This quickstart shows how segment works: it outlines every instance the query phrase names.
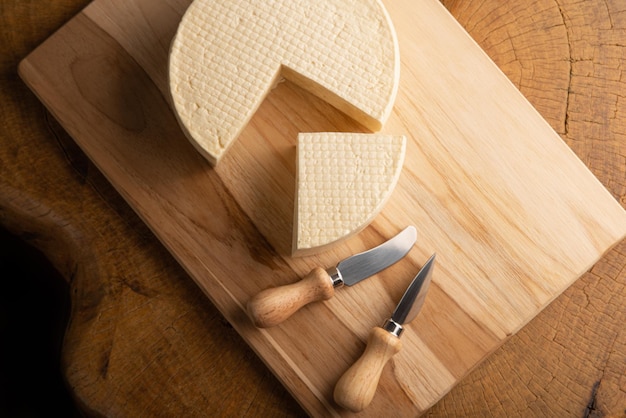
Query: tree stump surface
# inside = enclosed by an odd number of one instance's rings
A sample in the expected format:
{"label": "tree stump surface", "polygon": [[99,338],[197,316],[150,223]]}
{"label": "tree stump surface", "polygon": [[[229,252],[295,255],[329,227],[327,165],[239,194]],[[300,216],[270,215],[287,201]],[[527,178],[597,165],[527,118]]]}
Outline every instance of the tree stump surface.
{"label": "tree stump surface", "polygon": [[[24,84],[17,75],[17,63],[86,5],[87,1],[6,0],[0,4],[2,47],[0,103],[3,120],[0,154],[0,225],[43,253],[69,283],[72,307],[62,353],[62,372],[79,406],[90,414],[110,416],[303,416],[302,409],[228,323]],[[518,2],[443,0],[444,4],[471,35],[622,205],[626,206],[626,80],[622,73],[626,52],[626,5],[616,0],[563,1],[529,0]],[[488,358],[428,412],[426,416],[626,416],[626,255],[626,242],[621,242],[570,288]],[[112,362],[127,364],[123,372],[107,368]],[[4,280],[18,280],[4,271]]]}

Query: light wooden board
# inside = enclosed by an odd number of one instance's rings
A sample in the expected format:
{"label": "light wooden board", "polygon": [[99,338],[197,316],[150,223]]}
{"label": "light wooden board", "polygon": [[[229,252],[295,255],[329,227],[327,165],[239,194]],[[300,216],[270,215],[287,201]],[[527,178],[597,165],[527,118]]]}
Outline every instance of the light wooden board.
{"label": "light wooden board", "polygon": [[[403,335],[403,349],[385,369],[376,396],[363,416],[416,416],[439,399],[470,370],[546,306],[626,234],[626,213],[436,0],[399,0],[385,1],[398,33],[402,61],[401,82],[394,112],[383,131],[408,135],[407,157],[400,181],[385,209],[367,229],[337,248],[316,256],[294,259],[284,255],[291,241],[296,139],[297,132],[324,130],[353,131],[362,129],[337,111],[288,82],[274,90],[216,171],[188,143],[178,126],[167,102],[166,66],[169,43],[189,0],[96,0],[20,63],[20,74],[70,134],[306,410],[313,415],[347,414],[332,403],[333,384],[361,353],[369,330],[386,319],[414,274],[433,251],[438,254],[434,282],[423,310]],[[418,229],[418,242],[406,259],[357,286],[338,291],[334,299],[307,307],[279,327],[266,330],[254,329],[243,312],[247,299],[263,288],[293,282],[315,265],[331,266],[347,255],[380,243],[410,223]]]}

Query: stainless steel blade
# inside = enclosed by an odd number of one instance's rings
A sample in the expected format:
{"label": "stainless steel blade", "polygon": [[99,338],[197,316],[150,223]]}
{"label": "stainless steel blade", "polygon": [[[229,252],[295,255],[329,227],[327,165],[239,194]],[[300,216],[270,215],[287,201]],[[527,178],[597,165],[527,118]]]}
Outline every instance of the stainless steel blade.
{"label": "stainless steel blade", "polygon": [[417,315],[423,306],[425,299],[431,280],[435,257],[434,253],[418,273],[405,292],[392,315],[390,319],[401,326],[412,321]]}
{"label": "stainless steel blade", "polygon": [[392,238],[384,243],[372,249],[352,256],[340,262],[336,267],[344,284],[350,286],[355,284],[366,278],[371,276],[390,266],[405,256],[416,241],[417,232],[413,226],[409,226]]}

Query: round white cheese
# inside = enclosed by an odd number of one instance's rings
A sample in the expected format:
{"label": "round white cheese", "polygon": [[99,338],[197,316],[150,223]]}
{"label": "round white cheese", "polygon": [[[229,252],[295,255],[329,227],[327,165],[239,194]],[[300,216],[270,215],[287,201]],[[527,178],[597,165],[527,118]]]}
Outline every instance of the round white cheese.
{"label": "round white cheese", "polygon": [[271,88],[283,77],[291,80],[349,115],[373,131],[379,130],[390,114],[398,87],[400,62],[397,41],[391,21],[380,0],[195,0],[185,12],[171,46],[169,61],[169,84],[175,113],[185,134],[210,163],[215,165],[240,133]]}
{"label": "round white cheese", "polygon": [[375,134],[343,133],[302,133],[298,135],[297,152],[296,197],[294,225],[293,255],[302,255],[319,251],[360,231],[371,222],[384,206],[396,185],[403,165],[406,147],[406,138],[402,136]]}

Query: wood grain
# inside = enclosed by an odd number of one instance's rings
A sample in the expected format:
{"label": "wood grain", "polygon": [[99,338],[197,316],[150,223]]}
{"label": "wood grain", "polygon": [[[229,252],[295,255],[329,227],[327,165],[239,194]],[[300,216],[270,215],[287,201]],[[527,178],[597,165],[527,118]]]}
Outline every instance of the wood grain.
{"label": "wood grain", "polygon": [[[411,133],[403,177],[374,230],[386,238],[413,221],[422,233],[420,250],[436,247],[439,257],[438,291],[428,299],[439,306],[438,295],[445,294],[452,328],[463,329],[473,322],[489,336],[479,358],[471,358],[455,347],[445,328],[438,335],[427,329],[440,326],[426,308],[420,323],[404,338],[415,347],[394,361],[395,376],[384,376],[381,383],[391,394],[377,397],[365,413],[379,415],[393,405],[404,414],[415,414],[431,406],[481,359],[522,326],[624,235],[626,217],[621,209],[562,142],[437,3],[422,3],[389,9],[400,38],[406,89],[401,89],[388,129]],[[274,177],[272,168],[285,157],[276,151],[273,140],[253,123],[248,147],[241,153],[253,155],[255,170],[258,174],[242,182],[208,166],[184,139],[165,99],[169,93],[152,81],[135,58],[159,53],[140,53],[146,44],[133,44],[123,40],[167,34],[179,19],[172,19],[169,26],[139,25],[107,29],[128,3],[94,3],[20,63],[20,74],[120,192],[229,320],[311,414],[339,413],[328,396],[342,372],[353,360],[353,353],[341,347],[366,333],[365,323],[373,324],[386,317],[406,284],[389,280],[384,290],[378,281],[369,281],[343,298],[312,306],[277,329],[260,332],[245,318],[244,302],[279,274],[301,276],[312,261],[326,266],[354,251],[377,244],[361,237],[353,245],[309,259],[290,259],[269,248],[252,258],[249,246],[261,242],[280,242],[278,208],[293,206],[293,192],[284,187],[286,176]],[[263,211],[256,202],[229,198],[232,190],[253,192],[270,182],[278,182],[262,196],[272,203]],[[267,111],[267,120],[280,124],[293,108],[274,106]],[[417,33],[409,31],[415,25],[405,16],[429,16]],[[310,103],[303,100],[296,113],[310,118]],[[420,264],[421,251],[408,256],[409,268]],[[497,89],[500,101],[483,94],[485,88]],[[255,153],[255,145],[264,142],[270,152]],[[412,275],[391,270],[379,276],[399,275],[410,279]],[[406,93],[417,89],[422,93],[418,102]],[[296,391],[290,382],[296,378],[305,388]],[[439,348],[451,344],[455,357]],[[168,51],[161,42],[153,45],[165,55]],[[433,42],[440,30],[448,36]],[[220,196],[205,205],[206,196]],[[486,116],[496,113],[497,124]],[[256,275],[256,282],[242,280]],[[547,196],[559,202],[547,204]],[[327,317],[318,323],[310,318]],[[437,51],[450,51],[444,58]]]}
{"label": "wood grain", "polygon": [[[514,353],[517,353],[517,358],[515,356],[506,357],[500,365],[507,365],[510,370],[512,364],[526,364],[527,372],[518,368],[517,373],[511,373],[518,377],[517,383],[519,386],[526,388],[526,391],[505,390],[511,384],[516,382],[515,378],[511,380],[505,376],[501,378],[503,367],[487,368],[488,366],[482,367],[468,377],[460,387],[462,387],[465,382],[477,382],[478,388],[476,392],[466,388],[464,392],[462,388],[460,398],[458,396],[455,398],[455,392],[453,391],[450,396],[446,397],[444,402],[440,403],[432,411],[437,413],[439,405],[444,405],[439,410],[447,413],[456,410],[457,412],[468,411],[466,408],[473,408],[472,411],[491,411],[495,413],[503,411],[506,406],[515,405],[506,411],[513,413],[523,411],[542,411],[542,408],[556,412],[570,411],[572,401],[577,405],[577,411],[585,408],[592,392],[593,383],[595,383],[593,372],[587,373],[584,377],[577,373],[573,366],[571,366],[572,362],[555,362],[562,365],[559,369],[552,368],[551,362],[542,359],[559,359],[559,354],[563,352],[563,347],[576,347],[576,351],[581,359],[589,359],[589,364],[583,361],[586,370],[596,372],[595,376],[597,377],[597,371],[606,370],[609,372],[602,376],[601,383],[596,392],[597,407],[606,408],[607,411],[613,411],[614,414],[619,413],[620,405],[623,405],[623,398],[620,398],[619,389],[611,390],[611,388],[619,388],[619,377],[614,376],[620,376],[620,367],[624,366],[620,363],[623,357],[611,353],[618,353],[619,351],[611,352],[607,347],[617,347],[618,350],[625,345],[619,343],[624,339],[620,337],[621,325],[618,324],[623,324],[623,318],[616,314],[616,306],[619,306],[620,288],[623,289],[623,278],[621,274],[623,272],[623,247],[621,243],[595,266],[591,273],[578,282],[562,298],[561,297],[528,326],[532,327],[535,323],[540,322],[536,330],[547,330],[549,336],[552,335],[553,339],[545,338],[539,341],[535,341],[535,338],[526,337],[514,350]],[[77,237],[70,237],[67,240],[70,244],[67,244],[66,248],[55,247],[54,242],[58,241],[58,239],[49,239],[51,243],[46,248],[45,237],[54,237],[55,234],[50,235],[51,225],[78,225],[78,227],[74,226],[72,229],[76,228],[80,230],[80,226],[90,225],[90,223],[98,224],[98,222],[104,222],[99,216],[88,217],[86,220],[76,216],[71,219],[74,222],[69,222],[67,219],[63,220],[63,216],[55,216],[55,213],[45,209],[45,205],[42,205],[39,202],[42,198],[30,201],[36,203],[29,205],[29,199],[23,198],[24,193],[19,186],[22,184],[19,176],[16,178],[11,175],[3,175],[3,179],[12,179],[6,183],[13,187],[13,189],[7,187],[3,180],[3,196],[8,196],[3,199],[3,224],[11,226],[16,229],[37,229],[32,227],[32,224],[40,223],[42,233],[39,236],[43,238],[38,239],[30,238],[32,242],[47,249],[53,259],[56,253],[59,260],[72,259],[82,261],[80,263],[83,267],[80,268],[83,272],[72,277],[88,276],[91,275],[98,276],[97,271],[103,272],[103,276],[118,276],[115,271],[125,271],[123,262],[119,270],[111,270],[112,266],[109,263],[103,263],[100,269],[93,268],[93,265],[85,262],[89,258],[102,259],[100,254],[88,257],[85,254],[89,246],[89,239],[83,239],[82,243],[78,240],[79,244],[76,244]],[[595,163],[596,167],[604,167],[604,158],[610,161],[617,161],[618,167],[621,167],[622,171],[617,171],[617,174],[611,174],[612,177],[609,178],[609,184],[613,187],[609,187],[610,192],[623,202],[624,190],[623,180],[624,167],[619,165],[621,160],[619,156],[624,154],[623,150],[620,152],[620,144],[624,142],[619,140],[619,117],[614,120],[607,116],[607,122],[601,122],[606,135],[602,135],[603,132],[596,126],[600,123],[593,123],[593,121],[588,121],[582,116],[587,114],[580,109],[584,109],[585,103],[582,96],[578,98],[579,101],[576,106],[582,106],[578,110],[582,122],[576,122],[575,119],[569,120],[568,118],[562,126],[567,127],[566,131],[559,131],[559,124],[555,124],[556,130],[566,136],[566,142],[569,134],[572,138],[578,138],[577,140],[582,141],[580,138],[591,138],[590,141],[600,147],[600,151],[590,149],[582,155],[596,155],[594,158],[589,158],[589,163],[585,157],[583,161],[593,169]],[[129,396],[127,399],[133,399],[135,403],[137,400],[137,390],[146,389],[151,386],[139,385],[138,387],[135,383],[143,381],[152,381],[152,389],[147,393],[155,393],[154,389],[157,388],[165,389],[165,393],[171,393],[170,399],[181,399],[187,397],[188,400],[191,396],[184,392],[177,392],[171,385],[158,386],[155,380],[165,372],[163,371],[163,367],[156,367],[150,365],[155,362],[142,363],[146,368],[141,370],[151,371],[151,373],[156,373],[147,379],[148,376],[140,374],[134,374],[139,377],[129,380],[126,387],[129,389],[108,390],[107,394],[113,396],[115,394],[114,398],[123,399],[125,396]],[[156,331],[156,334],[152,334],[148,331],[147,325],[158,327],[143,318],[149,317],[153,309],[138,309],[132,312],[137,312],[136,315],[132,315],[124,322],[109,322],[109,324],[116,323],[116,327],[112,328],[110,326],[101,328],[104,331],[96,335],[110,335],[110,331],[126,329],[126,335],[129,335],[130,330],[145,330],[145,340],[147,341],[160,335],[161,338],[154,341],[161,341],[161,343],[175,343],[178,341],[174,335]],[[76,387],[81,399],[90,399],[90,405],[106,404],[110,406],[102,406],[97,408],[100,411],[107,411],[107,407],[109,412],[107,413],[112,414],[112,409],[117,407],[110,402],[111,397],[98,391],[107,391],[107,385],[111,384],[116,385],[111,387],[119,387],[121,380],[116,379],[114,384],[112,379],[97,378],[97,387],[92,384],[83,386],[78,384]],[[105,295],[110,295],[106,299],[111,307],[119,306],[112,310],[108,309],[105,316],[115,321],[115,318],[119,318],[120,306],[141,306],[142,302],[153,300],[148,305],[157,303],[157,300],[164,300],[167,295],[180,293],[176,293],[178,291],[164,292],[166,295],[155,295],[146,291],[143,292],[143,297],[130,298],[121,296],[127,293],[120,293],[119,290],[117,292],[105,292]],[[471,29],[478,22],[481,22],[480,16],[489,16],[489,19],[501,22],[494,18],[499,16],[504,16],[500,18],[505,19],[508,17],[512,20],[509,22],[508,30],[523,24],[522,23],[515,23],[519,21],[518,13],[525,12],[517,10],[517,15],[515,10],[511,11],[500,10],[500,13],[487,13],[489,4],[483,1],[480,5],[480,13],[465,6],[456,10],[462,18],[466,12],[469,22],[473,16],[477,20],[468,25]],[[132,349],[132,344],[128,341],[121,343],[119,338],[115,339],[116,343],[112,343],[110,347],[115,347],[115,350],[109,350],[110,356],[101,358],[108,358],[108,361],[117,360],[117,367],[124,361],[124,353],[128,353],[128,350]],[[571,12],[565,15],[568,19],[573,19],[568,21],[571,25],[568,27],[562,28],[566,32],[582,22],[581,16],[604,16],[599,13],[584,14],[575,8],[582,6],[562,5],[565,11],[569,10]],[[601,331],[599,335],[587,334],[579,330],[579,327],[569,328],[570,324],[594,324],[599,327],[601,323],[600,330],[606,330],[609,337],[606,341],[600,344],[585,344],[584,341],[605,341],[601,339],[605,336]],[[120,231],[125,231],[131,235],[136,234],[135,229],[141,226],[140,222],[135,224],[132,228],[117,228],[112,231],[107,230],[106,223],[100,223],[98,228],[95,228],[96,234],[92,236],[115,236],[119,237],[124,235],[115,235],[120,234]],[[92,312],[92,321],[81,322],[81,330],[93,330],[101,319],[96,319],[96,322],[93,322],[93,318],[103,318],[95,314],[103,308],[102,304],[94,303],[92,298],[91,308],[84,312]],[[124,114],[116,114],[113,108],[106,108],[106,103],[99,103],[99,105],[105,105],[105,109],[115,118],[121,122],[121,125],[131,129],[138,129],[140,125],[135,125],[136,118],[124,119]],[[12,158],[17,155],[21,157],[16,159],[14,165],[8,163],[2,166],[7,170],[2,173],[9,173],[11,167],[15,167],[15,163],[19,169],[26,163],[26,157],[14,152],[16,147],[9,148],[13,151],[6,154],[6,161],[9,161],[9,155]],[[72,196],[72,199],[61,200],[60,209],[83,207],[89,203],[81,201],[80,196]],[[46,194],[46,188],[42,187],[41,182],[35,182],[36,186],[31,186],[31,190],[35,190],[37,196],[51,196],[49,201],[58,206],[58,193],[55,195]],[[601,75],[610,72],[606,70],[601,70],[602,65],[615,65],[617,61],[611,61],[610,56],[615,56],[610,53],[606,59],[608,61],[603,61],[595,57],[592,57],[592,63],[594,59],[600,62],[598,63],[601,76],[597,76],[598,81],[604,79],[605,75]],[[86,360],[86,355],[90,350],[71,350],[72,354],[70,357],[75,360],[72,364],[89,364],[89,362],[76,361],[76,359]],[[125,263],[130,263],[130,269],[136,268],[135,273],[137,283],[142,283],[148,289],[151,287],[151,281],[137,274],[142,270],[134,265],[132,261],[125,261]],[[605,87],[607,96],[610,98],[604,103],[608,113],[606,115],[614,115],[609,110],[611,110],[611,92],[616,91],[614,87],[620,83],[613,84],[607,83],[607,87]],[[60,172],[70,172],[69,177],[72,178],[72,172],[69,170],[61,155],[60,148],[52,147],[53,151],[56,150]],[[584,83],[589,81],[589,68],[582,72],[586,78],[575,81],[582,84],[574,84],[578,86],[579,95],[590,86]],[[563,387],[563,382],[575,383],[573,394],[562,395],[558,388]],[[602,104],[604,99],[588,99],[592,101],[586,104],[587,109],[593,108],[599,115],[602,115],[602,109],[592,105]],[[540,29],[542,24],[549,28],[553,22],[550,19],[541,20],[537,18],[531,19],[529,18],[525,22],[531,21],[532,25],[539,25]],[[536,381],[543,378],[552,383],[554,390],[551,390],[550,385],[544,385],[545,389],[540,391],[533,380]],[[544,93],[548,102],[552,97],[550,92],[553,90],[548,88],[543,89],[537,89],[537,92],[533,93],[541,98]],[[553,82],[551,77],[540,78],[538,82],[535,75],[526,73],[526,76],[540,84],[544,80],[544,84],[549,84]],[[506,353],[507,347],[514,345],[516,340],[523,337],[525,329],[515,337],[502,350],[499,350],[497,354],[504,351]],[[223,205],[230,209],[223,209],[227,212],[236,213],[239,211],[238,205],[232,201],[230,204]],[[81,293],[83,298],[92,294],[97,295],[98,294],[102,295],[102,290],[98,290],[95,284],[92,284],[93,292]],[[254,246],[255,254],[260,254],[261,256],[269,250],[263,245],[259,247]],[[139,238],[135,235],[140,242],[150,242],[150,233],[140,234]],[[68,337],[68,348],[80,343],[80,337],[74,339]],[[481,388],[488,382],[491,385],[493,381],[494,388],[502,388],[503,390],[485,390]],[[80,189],[80,184],[78,185],[80,190],[86,190],[82,193],[93,193],[93,185],[84,186]],[[366,231],[368,238],[366,240],[375,240],[378,232]],[[470,333],[464,334],[464,332],[456,333],[460,341],[467,340]],[[579,303],[576,303],[580,299],[577,295],[583,295],[582,300],[589,300],[590,301],[581,308]],[[481,370],[487,369],[491,371],[483,375],[482,381],[479,374],[478,378],[472,379]],[[589,132],[595,135],[583,135],[581,130],[585,124],[590,130]],[[89,368],[83,368],[82,376],[96,376],[89,371]],[[49,178],[58,178],[59,175],[55,169],[51,169]],[[113,248],[123,248],[128,246],[125,241],[116,244]],[[197,402],[194,405],[201,405],[203,401],[203,394],[195,398]],[[117,205],[124,207],[122,202],[119,199],[111,198],[110,201],[116,202]],[[541,9],[540,7],[538,10],[546,10],[543,14],[540,14],[541,17],[555,9],[550,8]],[[584,282],[587,284],[577,293],[576,286],[579,286],[579,283]],[[96,190],[102,190],[103,187],[106,189],[106,186],[103,183],[96,184]],[[129,216],[128,209],[121,211],[124,220]],[[549,313],[551,309],[556,309],[556,314],[551,318],[545,312]],[[37,152],[31,153],[29,159],[36,155],[44,155],[45,158],[50,158],[48,154],[37,154]],[[355,358],[363,346],[354,347]],[[549,347],[553,348],[547,351],[546,355],[543,345],[545,345],[546,340]],[[595,46],[596,49],[602,49],[601,46],[605,43],[599,41]],[[581,56],[594,48],[581,49]],[[154,261],[158,260],[148,256],[149,263],[155,263],[158,266],[159,264]],[[149,359],[152,352],[152,356],[157,355],[151,351],[146,352],[146,359]],[[108,205],[103,204],[96,194],[96,201],[100,201],[104,208],[100,210],[105,210]],[[103,341],[90,343],[94,349]],[[474,351],[477,356],[481,351],[480,347],[469,351]],[[72,278],[71,269],[62,269]],[[145,254],[151,254],[150,250],[153,246],[148,245]],[[574,136],[574,130],[570,130],[572,127],[579,129],[578,134]],[[602,175],[604,169],[596,173],[604,181]],[[131,248],[141,248],[141,245],[131,244]],[[77,375],[73,375],[72,380],[81,382],[80,378],[77,380]],[[38,222],[32,222],[33,215],[40,214],[34,218],[37,218]],[[193,329],[202,329],[202,326],[195,328],[194,325],[187,325]],[[538,370],[547,370],[543,375],[535,371]],[[453,401],[448,401],[450,399],[462,399],[455,404]],[[131,408],[133,402],[126,403],[126,408]],[[529,52],[529,61],[536,56]],[[585,294],[585,291],[592,292],[588,299]],[[445,298],[446,296],[442,291],[438,298]],[[546,61],[549,62],[550,53],[546,53]],[[561,322],[561,318],[569,318],[570,321]],[[543,335],[542,333],[527,334],[531,336]],[[553,91],[563,94],[560,89],[556,88]],[[477,393],[477,399],[471,397],[472,393]],[[44,137],[49,136],[44,126]],[[119,217],[119,214],[113,213],[112,218]],[[290,281],[291,277],[284,277],[284,281]],[[68,230],[67,226],[55,229]],[[168,277],[167,270],[163,276],[159,275],[159,277]],[[603,314],[589,315],[595,311]],[[220,195],[228,203],[228,197]],[[562,305],[558,302],[564,299],[566,302]],[[558,113],[553,119],[559,121]],[[519,86],[524,93],[524,84]],[[7,103],[15,103],[16,101],[6,100]],[[529,352],[535,355],[528,359]],[[144,327],[138,326],[136,321],[140,322]],[[534,6],[540,6],[539,2],[533,3]],[[555,372],[556,369],[564,373],[560,374]],[[63,266],[63,261],[55,263]],[[172,345],[167,345],[171,353]],[[118,265],[121,262],[117,261],[112,265]],[[193,320],[184,323],[194,324]],[[192,393],[202,393],[201,391],[192,391]],[[532,99],[533,91],[528,94]],[[88,71],[88,67],[82,69],[82,71]],[[215,184],[217,188],[221,184],[218,182]],[[263,239],[257,235],[257,239],[263,241]],[[116,254],[124,254],[125,251],[121,251]],[[446,321],[451,319],[445,318],[445,311],[443,317]],[[80,388],[92,388],[86,391]],[[149,408],[144,402],[143,408]],[[195,376],[191,371],[188,376]],[[6,190],[12,190],[12,193],[5,192]],[[254,227],[249,228],[253,232],[255,231]],[[68,261],[67,264],[71,266],[73,263]],[[112,289],[119,289],[119,286],[115,286]],[[33,41],[32,47],[38,43]],[[93,229],[89,230],[92,235],[94,232]],[[570,320],[578,318],[578,322]],[[101,399],[104,403],[99,403],[98,399]],[[61,190],[70,186],[60,187]],[[520,30],[520,33],[526,33],[524,30]],[[594,143],[593,138],[599,138]],[[141,288],[135,283],[135,288]],[[94,390],[95,387],[102,388],[98,390]],[[559,60],[557,67],[562,64]],[[149,399],[155,400],[154,395]],[[453,9],[455,5],[448,5]],[[608,35],[602,33],[603,38]],[[515,73],[511,72],[515,80]],[[558,77],[554,83],[558,84]],[[601,267],[608,263],[608,267]],[[486,28],[493,27],[487,24]],[[172,374],[164,373],[169,376],[173,376]],[[139,388],[134,391],[130,388]],[[471,399],[472,402],[467,402],[467,399]],[[183,405],[190,405],[189,403],[183,403]],[[157,408],[158,406],[151,406],[151,408]],[[535,30],[540,30],[534,26],[533,27]],[[541,108],[541,103],[536,107]],[[542,325],[544,320],[547,325]],[[615,324],[612,329],[610,324]],[[142,337],[138,341],[144,341]],[[598,356],[598,353],[606,353]],[[505,400],[500,404],[499,400]],[[176,406],[169,406],[171,408],[176,408]],[[560,326],[562,331],[558,332]],[[24,208],[31,208],[27,211]],[[121,221],[126,224],[128,221]],[[187,306],[185,303],[180,306]],[[586,330],[590,327],[583,327]],[[516,396],[523,393],[523,396]],[[187,411],[194,411],[190,408]],[[567,96],[568,90],[564,94]],[[36,108],[36,104],[31,105]],[[598,116],[598,120],[603,120]],[[80,314],[80,310],[75,312]],[[102,362],[93,364],[103,364]],[[195,370],[190,366],[190,370]],[[498,9],[495,4],[493,7]],[[547,43],[550,44],[548,37]],[[156,267],[157,272],[160,268]],[[5,157],[3,156],[3,161],[5,161]],[[71,257],[68,257],[68,254],[71,254]],[[431,309],[436,310],[434,306]],[[164,330],[169,328],[160,328]],[[581,342],[575,339],[579,338]],[[580,360],[577,364],[580,366]],[[62,169],[65,164],[66,168]],[[535,401],[532,400],[534,395]],[[481,33],[476,29],[477,33]],[[585,149],[583,144],[581,147]],[[8,200],[11,205],[6,202]],[[588,315],[584,315],[587,311]],[[603,397],[603,393],[607,394]],[[601,142],[601,145],[596,142]],[[86,347],[83,342],[83,347]],[[183,355],[180,358],[185,358]],[[183,408],[179,405],[178,408]],[[573,292],[571,296],[568,295]],[[611,163],[608,164],[611,167]],[[112,259],[118,259],[118,257]],[[593,383],[589,384],[593,380]]]}
{"label": "wood grain", "polygon": [[[513,6],[492,2],[443,1],[448,8],[520,90],[622,205],[626,206],[626,143],[623,135],[626,118],[618,110],[619,97],[626,87],[618,75],[623,51],[624,5],[620,2],[527,1]],[[624,315],[616,306],[625,304],[624,289],[626,285],[626,242],[622,241],[578,281],[464,380],[426,415],[435,417],[464,415],[529,416],[597,416],[622,417],[626,415],[626,398],[622,378],[626,373],[624,349]]]}
{"label": "wood grain", "polygon": [[[0,106],[6,122],[0,128],[0,223],[28,243],[44,252],[71,287],[72,311],[65,337],[61,367],[74,398],[86,416],[303,416],[302,409],[139,218],[20,79],[17,73],[18,62],[90,2],[82,0],[58,1],[0,1],[2,36]],[[3,270],[2,280],[18,280]]]}
{"label": "wood grain", "polygon": [[402,343],[400,339],[383,328],[375,327],[370,332],[364,352],[348,369],[341,377],[335,386],[334,393],[334,399],[341,406],[353,412],[360,412],[367,407],[375,395],[380,377],[388,361],[402,349]]}
{"label": "wood grain", "polygon": [[266,289],[251,297],[247,303],[247,313],[256,327],[265,328],[275,326],[286,320],[297,311],[307,304],[327,300],[334,296],[335,289],[333,280],[327,271],[320,267],[316,267],[299,281],[285,285]]}

